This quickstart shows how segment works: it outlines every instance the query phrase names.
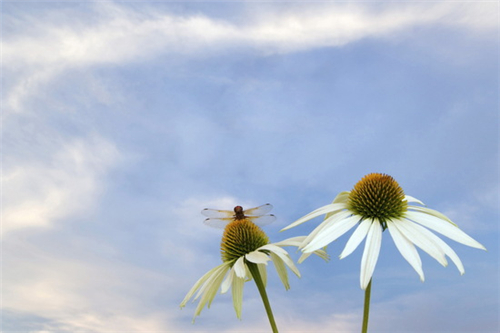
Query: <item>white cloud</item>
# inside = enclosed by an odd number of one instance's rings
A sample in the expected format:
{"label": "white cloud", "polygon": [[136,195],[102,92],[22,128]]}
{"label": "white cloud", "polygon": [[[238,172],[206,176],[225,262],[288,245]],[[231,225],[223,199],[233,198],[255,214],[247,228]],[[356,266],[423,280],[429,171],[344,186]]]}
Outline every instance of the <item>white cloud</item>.
{"label": "white cloud", "polygon": [[[68,68],[83,66],[111,64],[115,65],[141,61],[167,55],[188,55],[197,57],[244,48],[267,54],[297,52],[323,47],[338,47],[367,38],[386,38],[411,32],[412,28],[435,24],[478,32],[497,31],[497,13],[486,4],[468,5],[447,3],[435,4],[400,4],[375,7],[367,4],[324,4],[304,6],[291,6],[289,10],[271,10],[250,16],[246,24],[239,24],[198,14],[179,16],[167,13],[161,13],[152,5],[140,13],[125,6],[101,3],[93,7],[98,19],[93,18],[90,25],[84,18],[67,21],[46,23],[43,18],[29,17],[22,19],[4,16],[9,25],[18,29],[2,41],[3,66],[19,77],[15,80],[7,74],[6,78],[13,87],[5,93],[4,107],[10,111],[22,111],[21,102],[41,85]],[[68,16],[75,16],[73,11]]]}
{"label": "white cloud", "polygon": [[[8,310],[11,314],[33,315],[44,319],[37,328],[52,331],[66,330],[71,331],[83,330],[96,332],[115,331],[164,331],[170,328],[166,321],[172,314],[162,310],[146,310],[152,300],[167,289],[165,285],[171,282],[169,278],[157,273],[121,262],[107,260],[98,256],[88,254],[85,261],[69,257],[64,253],[49,253],[27,242],[18,239],[14,240],[10,239],[4,246],[9,253],[4,259],[4,267],[3,282],[9,287],[2,289],[3,310]],[[32,327],[33,323],[23,323]]]}
{"label": "white cloud", "polygon": [[13,157],[5,161],[2,183],[3,187],[3,217],[2,232],[5,233],[17,229],[29,227],[48,227],[52,225],[59,219],[75,214],[81,214],[87,212],[96,201],[103,186],[99,182],[104,175],[117,161],[119,154],[114,145],[102,138],[95,136],[87,140],[81,139],[75,139],[60,146],[57,151],[41,160],[35,162],[28,160],[16,161]]}
{"label": "white cloud", "polygon": [[44,65],[61,64],[77,65],[127,62],[163,54],[176,53],[189,54],[196,53],[204,57],[209,51],[229,49],[240,46],[251,46],[266,52],[292,52],[327,46],[334,47],[357,41],[363,38],[383,36],[403,31],[408,28],[429,24],[455,25],[474,30],[495,29],[497,23],[495,15],[485,6],[459,6],[451,4],[440,4],[384,6],[375,11],[373,6],[353,5],[338,5],[297,7],[292,11],[274,11],[253,19],[253,24],[238,25],[225,20],[215,19],[198,14],[189,16],[176,16],[169,14],[158,14],[153,6],[150,13],[138,14],[128,8],[107,4],[94,8],[97,12],[101,11],[106,14],[98,24],[83,27],[82,24],[68,25],[52,24],[48,25],[36,24],[42,31],[36,31],[36,36],[25,35],[12,38],[3,43],[3,52],[4,62],[13,65],[40,64]]}

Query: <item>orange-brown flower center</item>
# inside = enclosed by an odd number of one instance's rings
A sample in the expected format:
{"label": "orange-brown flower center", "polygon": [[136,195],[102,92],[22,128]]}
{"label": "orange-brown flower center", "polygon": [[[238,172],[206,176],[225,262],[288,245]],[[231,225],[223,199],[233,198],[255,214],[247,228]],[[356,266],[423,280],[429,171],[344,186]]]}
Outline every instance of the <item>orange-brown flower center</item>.
{"label": "orange-brown flower center", "polygon": [[407,201],[403,200],[405,196],[404,192],[397,182],[389,175],[377,173],[371,173],[362,178],[354,187],[350,194],[347,202],[348,209],[361,216],[365,219],[378,219],[382,224],[385,230],[387,220],[402,218],[407,209]]}
{"label": "orange-brown flower center", "polygon": [[227,225],[224,231],[221,243],[221,255],[223,262],[234,261],[246,254],[254,251],[260,247],[269,243],[269,239],[262,229],[249,220],[245,218],[235,220]]}

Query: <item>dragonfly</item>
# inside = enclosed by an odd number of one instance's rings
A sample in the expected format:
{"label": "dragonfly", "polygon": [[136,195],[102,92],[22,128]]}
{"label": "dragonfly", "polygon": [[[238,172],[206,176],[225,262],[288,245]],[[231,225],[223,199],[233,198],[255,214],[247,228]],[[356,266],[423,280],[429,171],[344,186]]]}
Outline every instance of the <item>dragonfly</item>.
{"label": "dragonfly", "polygon": [[263,205],[245,210],[240,206],[234,207],[234,211],[226,210],[219,210],[206,208],[201,211],[202,214],[208,218],[204,220],[204,224],[217,228],[223,228],[232,221],[246,219],[259,226],[265,226],[275,221],[276,217],[272,214],[267,214],[274,207],[268,203]]}

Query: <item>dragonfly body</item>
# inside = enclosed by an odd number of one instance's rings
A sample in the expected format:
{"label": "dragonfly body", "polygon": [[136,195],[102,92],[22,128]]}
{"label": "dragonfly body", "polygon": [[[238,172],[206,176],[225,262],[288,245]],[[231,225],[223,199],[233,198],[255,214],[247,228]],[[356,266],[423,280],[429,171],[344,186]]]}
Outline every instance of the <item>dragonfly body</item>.
{"label": "dragonfly body", "polygon": [[226,225],[233,221],[246,219],[259,226],[265,226],[275,221],[276,217],[271,214],[266,214],[274,207],[268,203],[264,205],[245,210],[240,206],[236,206],[233,211],[227,210],[204,209],[201,213],[208,218],[203,222],[207,225],[218,228],[225,228]]}
{"label": "dragonfly body", "polygon": [[241,220],[246,218],[246,217],[243,210],[242,206],[236,206],[234,209],[234,220]]}

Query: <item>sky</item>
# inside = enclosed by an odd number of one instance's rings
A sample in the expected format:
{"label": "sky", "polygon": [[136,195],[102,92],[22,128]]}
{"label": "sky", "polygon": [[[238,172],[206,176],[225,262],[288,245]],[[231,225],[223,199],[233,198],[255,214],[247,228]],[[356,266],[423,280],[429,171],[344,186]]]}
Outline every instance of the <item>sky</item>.
{"label": "sky", "polygon": [[[460,228],[484,245],[488,251],[479,250],[445,239],[461,258],[467,271],[462,277],[453,265],[445,268],[420,250],[426,279],[424,284],[396,249],[389,234],[384,232],[380,257],[374,274],[369,328],[371,332],[499,332],[499,4],[495,1],[328,2],[242,1],[132,2],[4,1],[0,4],[2,16],[2,116],[1,331],[8,332],[267,332],[271,331],[255,284],[245,283],[242,320],[235,318],[230,294],[217,295],[212,305],[192,323],[196,303],[178,308],[186,293],[203,274],[221,263],[219,248],[222,230],[203,225],[202,208],[232,209],[236,204],[248,208],[271,202],[277,221],[263,228],[272,242],[308,234],[322,219],[316,219],[285,232],[278,231],[305,214],[332,201],[339,192],[349,190],[365,175],[376,171],[394,176],[406,193],[449,216]],[[298,266],[302,277],[290,276],[291,289],[286,292],[273,268],[269,267],[268,292],[278,326],[282,332],[360,332],[364,293],[359,286],[361,247],[345,259],[337,259],[349,236],[345,235],[329,246],[330,263],[313,256]],[[290,248],[290,254],[295,261],[301,255]]]}

